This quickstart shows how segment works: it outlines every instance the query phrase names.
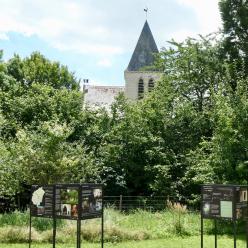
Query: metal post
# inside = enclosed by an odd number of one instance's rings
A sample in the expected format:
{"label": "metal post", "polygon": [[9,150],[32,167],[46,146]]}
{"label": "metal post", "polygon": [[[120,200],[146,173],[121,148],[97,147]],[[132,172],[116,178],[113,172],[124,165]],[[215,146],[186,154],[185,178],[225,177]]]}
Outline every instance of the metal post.
{"label": "metal post", "polygon": [[237,229],[236,220],[233,221],[234,235],[234,248],[238,247],[237,246],[236,242],[237,236]]}
{"label": "metal post", "polygon": [[32,223],[31,209],[31,202],[30,204],[30,212],[29,225],[29,248],[31,248],[31,240],[32,242],[31,237],[31,233],[32,229],[31,231]]}
{"label": "metal post", "polygon": [[233,201],[233,206],[232,204],[233,210],[232,217],[233,223],[234,239],[234,248],[238,247],[237,246],[236,242],[237,238],[237,225],[236,218],[237,220],[236,216],[237,218],[236,213],[236,205],[237,189],[234,185],[233,187],[233,196],[234,194]]}
{"label": "metal post", "polygon": [[[246,247],[248,248],[248,199],[247,200],[247,204],[246,219]],[[248,192],[248,185],[247,187],[247,194]],[[248,198],[248,197],[247,195],[246,198]]]}
{"label": "metal post", "polygon": [[247,205],[247,210],[246,223],[246,247],[248,248],[248,207]]}
{"label": "metal post", "polygon": [[78,212],[77,227],[77,248],[80,248],[81,246],[81,225],[82,209],[82,186],[81,184],[78,190]]}
{"label": "metal post", "polygon": [[56,215],[55,211],[56,199],[56,187],[54,184],[53,189],[53,204],[52,208],[53,208],[52,212],[53,220],[53,248],[57,247],[56,246]]}
{"label": "metal post", "polygon": [[204,229],[203,223],[204,225],[203,220],[203,216],[202,209],[203,205],[202,207],[203,202],[202,204],[203,199],[202,198],[202,192],[203,194],[202,190],[203,191],[202,187],[204,186],[201,186],[201,211],[200,209],[201,217],[201,248],[203,248],[203,227]]}
{"label": "metal post", "polygon": [[101,248],[105,247],[104,246],[104,200],[103,189],[102,191],[102,211],[101,226]]}
{"label": "metal post", "polygon": [[217,221],[215,217],[214,221],[215,227],[215,248],[217,248]]}

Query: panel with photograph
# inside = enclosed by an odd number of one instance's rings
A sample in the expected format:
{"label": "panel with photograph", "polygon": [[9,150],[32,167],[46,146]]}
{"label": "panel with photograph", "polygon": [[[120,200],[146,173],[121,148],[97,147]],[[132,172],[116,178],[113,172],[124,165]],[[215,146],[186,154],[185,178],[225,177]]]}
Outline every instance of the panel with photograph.
{"label": "panel with photograph", "polygon": [[56,191],[56,216],[63,218],[65,217],[66,218],[71,219],[69,218],[76,219],[78,216],[78,191],[79,193],[78,188],[65,187],[61,188],[57,188]]}
{"label": "panel with photograph", "polygon": [[244,187],[240,186],[242,187],[237,187],[237,192],[236,209],[236,218],[239,219],[245,219],[247,216],[248,201],[247,196],[248,191],[247,187]]}
{"label": "panel with photograph", "polygon": [[53,186],[42,186],[38,187],[34,186],[35,187],[32,187],[31,206],[31,213],[33,216],[48,217],[52,217],[53,211]]}
{"label": "panel with photograph", "polygon": [[234,192],[234,188],[233,186],[221,185],[204,185],[202,188],[202,214],[204,218],[219,218],[230,219],[234,218],[233,214],[233,210]]}
{"label": "panel with photograph", "polygon": [[83,219],[94,218],[100,217],[102,213],[102,187],[99,185],[86,185],[88,186],[84,186],[82,190],[82,214],[81,218]]}

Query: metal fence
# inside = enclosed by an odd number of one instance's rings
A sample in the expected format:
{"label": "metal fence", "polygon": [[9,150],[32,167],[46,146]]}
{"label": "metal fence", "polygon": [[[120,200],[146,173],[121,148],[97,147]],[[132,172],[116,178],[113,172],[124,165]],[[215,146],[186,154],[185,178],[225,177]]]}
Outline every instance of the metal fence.
{"label": "metal fence", "polygon": [[[117,196],[104,196],[104,203],[106,207],[110,207],[122,211],[129,211],[133,210],[140,209],[153,212],[154,211],[158,211],[163,210],[170,206],[168,204],[180,203],[182,206],[186,203],[172,197],[164,196],[133,196],[119,195]],[[10,212],[16,210],[23,211],[28,208],[29,201],[29,197],[26,197],[24,200],[22,199],[17,200],[18,198],[14,200],[0,198],[0,213],[6,212]]]}
{"label": "metal fence", "polygon": [[167,206],[167,202],[168,198],[164,196],[127,196],[122,195],[118,196],[105,196],[104,198],[105,206],[110,207],[117,209],[121,211],[127,211],[131,210],[140,209],[151,211],[156,211],[165,209]]}

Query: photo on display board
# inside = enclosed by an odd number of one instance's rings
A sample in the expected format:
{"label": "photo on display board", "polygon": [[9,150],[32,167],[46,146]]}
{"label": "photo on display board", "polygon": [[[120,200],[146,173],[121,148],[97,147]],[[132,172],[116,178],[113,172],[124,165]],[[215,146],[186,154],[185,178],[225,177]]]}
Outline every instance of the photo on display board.
{"label": "photo on display board", "polygon": [[87,197],[83,197],[82,202],[82,212],[85,213],[89,212],[90,208],[90,199],[88,195]]}
{"label": "photo on display board", "polygon": [[78,190],[74,189],[61,189],[60,191],[60,195],[61,207],[60,212],[62,216],[66,216],[77,217],[78,215],[78,194]]}
{"label": "photo on display board", "polygon": [[38,188],[38,189],[33,192],[31,200],[33,205],[34,205],[35,208],[36,206],[36,214],[39,215],[44,215],[45,211],[45,207],[44,198],[45,192],[43,188],[41,187]]}
{"label": "photo on display board", "polygon": [[248,191],[244,189],[242,190],[240,190],[240,202],[247,202],[247,198],[248,196],[247,195]]}
{"label": "photo on display board", "polygon": [[71,206],[71,213],[72,217],[78,217],[78,205],[76,204],[72,205]]}
{"label": "photo on display board", "polygon": [[210,213],[210,204],[208,203],[204,203],[203,210],[204,215],[209,215]]}
{"label": "photo on display board", "polygon": [[101,211],[102,209],[102,201],[103,200],[100,199],[96,200],[95,210],[97,211]]}
{"label": "photo on display board", "polygon": [[61,204],[61,214],[64,216],[71,216],[71,205],[69,204]]}
{"label": "photo on display board", "polygon": [[96,188],[98,189],[93,189],[93,194],[94,198],[101,198],[102,196],[102,189]]}
{"label": "photo on display board", "polygon": [[233,216],[233,205],[232,201],[220,201],[220,207],[221,213],[221,217],[226,218],[232,218]]}

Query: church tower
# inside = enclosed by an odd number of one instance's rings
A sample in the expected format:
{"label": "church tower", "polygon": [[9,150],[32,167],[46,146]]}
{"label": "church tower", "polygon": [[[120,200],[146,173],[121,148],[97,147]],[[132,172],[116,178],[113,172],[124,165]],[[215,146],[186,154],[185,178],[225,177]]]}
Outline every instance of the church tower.
{"label": "church tower", "polygon": [[140,36],[132,56],[128,66],[124,73],[125,81],[125,94],[127,98],[134,101],[143,98],[145,93],[151,91],[154,87],[155,82],[161,79],[162,73],[155,71],[150,70],[146,68],[152,65],[154,61],[154,54],[159,52],[151,31],[147,21],[146,21],[144,25]]}

